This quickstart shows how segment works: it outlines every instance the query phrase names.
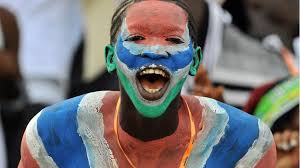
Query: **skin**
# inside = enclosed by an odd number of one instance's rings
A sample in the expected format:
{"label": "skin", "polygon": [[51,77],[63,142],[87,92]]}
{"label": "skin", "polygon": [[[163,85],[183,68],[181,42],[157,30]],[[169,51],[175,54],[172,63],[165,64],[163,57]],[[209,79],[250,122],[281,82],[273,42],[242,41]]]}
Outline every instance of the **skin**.
{"label": "skin", "polygon": [[[274,140],[276,144],[277,150],[277,160],[276,167],[279,168],[284,168],[286,167],[291,168],[295,168],[299,167],[299,110],[300,109],[296,108],[290,113],[293,113],[292,119],[287,123],[283,125],[284,129],[283,131],[279,131],[274,133]],[[281,147],[283,145],[290,145],[294,146],[290,149],[286,150]]]}
{"label": "skin", "polygon": [[[283,132],[278,132],[274,134],[274,139],[277,146],[277,157],[278,157],[276,165],[277,168],[285,168],[283,167],[295,168],[299,167],[299,132],[297,131],[290,130],[286,130]],[[291,141],[295,141],[292,143],[296,143],[296,144],[293,148],[289,150],[285,150],[279,147],[281,146],[278,145],[283,144],[290,144],[293,142]]]}
{"label": "skin", "polygon": [[14,16],[7,10],[3,8],[0,8],[0,17],[2,30],[3,34],[3,38],[5,39],[4,43],[5,43],[4,49],[0,51],[0,77],[5,77],[18,78],[20,77],[18,65],[17,52],[18,54],[19,33],[18,26],[16,22],[15,16]]}
{"label": "skin", "polygon": [[[188,68],[188,70],[185,75],[178,79],[174,79],[176,84],[178,86],[175,91],[171,89],[167,90],[164,94],[169,94],[173,91],[173,95],[163,99],[161,104],[157,103],[149,108],[151,110],[157,106],[161,107],[163,103],[166,109],[161,112],[155,112],[155,117],[147,116],[137,108],[135,98],[138,97],[138,91],[129,92],[126,84],[129,82],[122,82],[122,78],[120,81],[121,85],[121,95],[120,124],[122,129],[130,135],[144,141],[148,141],[161,138],[173,134],[178,125],[178,110],[181,105],[180,94],[183,82],[188,74],[188,72],[195,75],[197,71],[201,57],[200,54],[200,50],[193,49],[190,55],[185,55],[185,57],[190,57],[190,63],[184,66]],[[166,40],[166,37],[173,36],[179,36],[180,38],[185,40],[183,35],[187,28],[187,14],[183,9],[176,5],[171,3],[160,1],[143,1],[132,5],[128,10],[124,20],[128,26],[129,34],[143,34],[145,40],[134,41],[135,44],[147,45],[172,46],[179,46]],[[115,61],[118,59],[124,62],[118,48],[118,43],[115,50],[111,47],[106,47],[106,58],[108,71],[114,71],[116,68],[120,80],[122,73],[127,77],[128,75],[119,67],[120,65]],[[169,74],[172,81],[177,72],[176,69]],[[140,100],[142,104],[146,104],[147,105],[142,107],[146,109],[149,102],[150,106],[152,102]],[[153,58],[148,60],[152,62],[160,59]],[[192,42],[190,41],[185,41],[186,46]],[[122,36],[123,29],[118,33]],[[173,59],[172,55],[166,59]],[[139,29],[140,26],[148,29],[143,29]],[[169,68],[167,63],[165,68]],[[182,61],[174,59],[173,61]],[[126,64],[127,68],[130,65]],[[136,57],[140,57],[138,54]]]}

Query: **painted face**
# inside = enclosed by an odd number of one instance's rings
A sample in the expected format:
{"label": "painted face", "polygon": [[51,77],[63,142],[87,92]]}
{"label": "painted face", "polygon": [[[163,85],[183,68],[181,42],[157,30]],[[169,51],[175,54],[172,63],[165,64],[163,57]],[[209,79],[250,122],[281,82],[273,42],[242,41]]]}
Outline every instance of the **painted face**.
{"label": "painted face", "polygon": [[128,8],[126,17],[123,22],[115,47],[116,54],[115,61],[117,65],[117,73],[123,87],[129,96],[131,100],[137,109],[143,116],[153,118],[161,115],[180,92],[183,84],[189,71],[193,58],[194,49],[189,34],[187,19],[187,14],[183,9],[176,5],[171,3],[160,1],[145,1],[134,4]]}

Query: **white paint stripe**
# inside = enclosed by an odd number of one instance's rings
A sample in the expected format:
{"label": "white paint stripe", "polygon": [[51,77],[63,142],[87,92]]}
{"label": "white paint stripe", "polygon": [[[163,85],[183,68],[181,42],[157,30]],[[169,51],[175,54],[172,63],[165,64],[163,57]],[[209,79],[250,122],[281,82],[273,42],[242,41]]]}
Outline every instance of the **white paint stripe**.
{"label": "white paint stripe", "polygon": [[229,120],[229,117],[227,113],[223,108],[219,106],[215,100],[209,98],[201,97],[197,97],[201,105],[204,107],[202,113],[203,128],[202,128],[201,132],[198,132],[198,134],[192,150],[192,152],[187,162],[186,167],[191,168],[201,168],[205,166],[206,162],[210,155],[213,149],[213,147],[217,145],[222,137],[223,137],[225,133],[225,129]]}
{"label": "white paint stripe", "polygon": [[39,113],[31,120],[26,129],[25,135],[26,137],[26,141],[30,152],[32,156],[36,161],[40,168],[58,168],[58,167],[53,160],[52,157],[49,156],[38,133],[37,126],[37,120],[43,111],[43,110]]}
{"label": "white paint stripe", "polygon": [[118,166],[116,161],[112,153],[104,136],[104,126],[103,115],[100,111],[101,106],[102,108],[103,103],[102,101],[107,92],[103,91],[96,92],[90,93],[84,96],[79,105],[78,110],[77,116],[78,128],[77,132],[78,132],[84,142],[88,157],[90,167],[93,168],[117,168]]}
{"label": "white paint stripe", "polygon": [[138,44],[134,42],[130,41],[124,41],[123,43],[124,47],[128,49],[131,54],[136,55],[141,55],[144,53],[152,53],[165,56],[167,57],[169,52],[172,55],[179,54],[177,53],[183,52],[189,49],[189,42],[185,43],[181,43],[185,45],[178,44],[174,45],[148,45]]}
{"label": "white paint stripe", "polygon": [[271,132],[267,125],[266,125],[262,122],[259,119],[258,123],[259,129],[259,137],[253,142],[252,146],[244,156],[237,162],[236,167],[236,168],[255,167],[255,166],[264,155],[270,148],[272,145],[273,141],[273,137]]}

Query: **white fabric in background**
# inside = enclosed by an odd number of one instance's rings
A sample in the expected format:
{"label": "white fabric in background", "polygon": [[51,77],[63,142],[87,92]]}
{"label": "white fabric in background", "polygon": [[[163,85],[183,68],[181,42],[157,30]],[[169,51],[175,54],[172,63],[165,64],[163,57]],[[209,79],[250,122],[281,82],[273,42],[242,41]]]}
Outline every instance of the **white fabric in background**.
{"label": "white fabric in background", "polygon": [[300,62],[299,56],[300,58],[300,40],[299,36],[295,38],[293,42],[293,46],[296,59],[294,60],[296,60],[296,64],[299,70],[300,66],[299,62],[300,64],[299,60]]}
{"label": "white fabric in background", "polygon": [[0,21],[0,50],[4,49],[5,45],[5,41],[3,35],[2,27],[1,20]]}
{"label": "white fabric in background", "polygon": [[[208,7],[209,16],[208,21],[208,26],[206,38],[204,46],[202,63],[207,71],[209,76],[211,74],[213,70],[222,51],[223,36],[224,24],[230,24],[232,19],[231,15],[227,12],[222,9],[215,1],[216,0],[206,0]],[[190,94],[194,87],[194,77],[188,76],[182,90],[182,94]]]}
{"label": "white fabric in background", "polygon": [[[0,116],[0,168],[5,168],[6,166],[6,151],[4,135],[3,131],[1,115]],[[0,21],[0,50],[2,50],[3,49],[5,44],[4,45],[3,33],[2,29],[1,20]],[[0,112],[1,110],[1,105],[0,107]]]}
{"label": "white fabric in background", "polygon": [[[83,29],[81,12],[79,0],[4,0],[0,0],[0,5],[6,7],[14,13],[17,17],[20,30],[20,41],[19,60],[21,73],[25,82],[26,90],[32,104],[33,103],[42,103],[51,104],[63,100],[66,94],[68,81],[70,72],[73,55],[81,39]],[[44,85],[44,83],[49,83],[48,85]],[[44,88],[39,90],[37,91],[38,88]]]}
{"label": "white fabric in background", "polygon": [[204,46],[203,57],[203,62],[204,66],[208,73],[209,75],[212,72],[216,64],[218,59],[221,54],[223,40],[223,36],[224,24],[230,24],[232,19],[230,14],[224,10],[213,0],[206,0],[209,10],[209,14],[208,25],[207,34]]}

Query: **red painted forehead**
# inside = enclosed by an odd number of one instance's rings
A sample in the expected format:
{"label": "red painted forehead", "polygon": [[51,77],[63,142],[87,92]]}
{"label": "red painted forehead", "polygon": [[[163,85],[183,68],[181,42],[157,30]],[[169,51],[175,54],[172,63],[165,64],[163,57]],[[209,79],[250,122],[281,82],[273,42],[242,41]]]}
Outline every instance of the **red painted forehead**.
{"label": "red painted forehead", "polygon": [[126,20],[129,32],[136,31],[141,31],[153,34],[158,33],[177,32],[181,34],[185,31],[186,26],[187,22],[187,13],[180,7],[175,4],[168,2],[156,0],[147,0],[149,1],[144,1],[136,3],[129,7],[127,11]]}

